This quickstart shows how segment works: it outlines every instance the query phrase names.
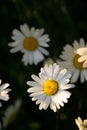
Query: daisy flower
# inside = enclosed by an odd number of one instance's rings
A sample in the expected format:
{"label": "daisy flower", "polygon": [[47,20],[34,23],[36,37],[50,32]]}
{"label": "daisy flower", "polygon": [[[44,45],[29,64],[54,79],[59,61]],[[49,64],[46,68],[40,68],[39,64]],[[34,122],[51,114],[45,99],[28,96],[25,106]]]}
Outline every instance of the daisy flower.
{"label": "daisy flower", "polygon": [[87,47],[82,47],[84,48],[80,48],[75,51],[76,54],[80,55],[80,58],[78,58],[78,61],[79,63],[83,62],[83,68],[87,68]]}
{"label": "daisy flower", "polygon": [[[12,123],[13,123],[17,116],[19,110],[22,103],[22,100],[21,99],[17,99],[14,104],[15,105],[10,105],[5,111],[4,113],[4,117],[2,118],[3,124],[4,129],[5,128]],[[0,126],[1,128],[1,124]]]}
{"label": "daisy flower", "polygon": [[[0,99],[1,100],[7,101],[9,98],[8,92],[12,90],[8,88],[9,84],[7,83],[3,83],[5,84],[0,85]],[[1,101],[0,103],[0,108],[2,106]],[[0,79],[0,84],[1,84],[2,81]]]}
{"label": "daisy flower", "polygon": [[20,51],[24,54],[22,60],[26,66],[27,65],[30,64],[30,65],[34,64],[36,65],[40,62],[44,60],[44,55],[48,56],[49,54],[49,53],[45,48],[45,47],[49,47],[50,46],[46,43],[50,41],[49,35],[47,34],[42,34],[44,33],[44,29],[35,29],[34,27],[30,27],[32,28],[30,29],[27,24],[22,24],[24,25],[20,25],[20,31],[16,29],[13,30],[12,35],[13,33],[12,40],[14,40],[14,41],[8,44],[8,45],[13,48],[9,51],[12,53],[14,53]]}
{"label": "daisy flower", "polygon": [[79,129],[80,130],[87,130],[87,119],[86,119],[82,121],[82,120],[79,116],[76,120],[75,118],[75,122]]}
{"label": "daisy flower", "polygon": [[74,86],[73,84],[69,84],[70,79],[71,75],[66,69],[59,68],[61,67],[55,63],[53,64],[49,64],[51,65],[44,64],[46,65],[42,68],[41,69],[40,74],[39,72],[39,77],[33,74],[32,77],[32,79],[35,81],[27,81],[27,85],[32,86],[26,91],[30,93],[30,97],[32,97],[32,101],[36,101],[36,105],[40,104],[39,105],[39,109],[41,110],[42,109],[46,110],[50,105],[50,108],[55,112],[58,110],[56,109],[60,109],[60,106],[64,107],[64,103],[67,103],[68,102],[68,98],[70,98],[71,93],[67,91],[66,90],[66,89],[73,88]]}
{"label": "daisy flower", "polygon": [[59,64],[58,63],[58,59],[57,58],[53,58],[49,57],[50,58],[45,59],[43,63],[43,65],[47,64],[48,65],[55,63]]}
{"label": "daisy flower", "polygon": [[70,71],[71,71],[72,77],[71,78],[71,82],[74,83],[78,80],[79,77],[82,84],[86,79],[87,82],[87,69],[83,67],[84,61],[80,62],[77,60],[81,57],[78,53],[77,55],[75,51],[80,48],[87,46],[85,43],[84,39],[80,39],[80,41],[79,42],[75,40],[76,41],[74,41],[72,46],[68,44],[64,47],[64,50],[60,56],[61,60],[60,62],[59,60],[59,64]]}

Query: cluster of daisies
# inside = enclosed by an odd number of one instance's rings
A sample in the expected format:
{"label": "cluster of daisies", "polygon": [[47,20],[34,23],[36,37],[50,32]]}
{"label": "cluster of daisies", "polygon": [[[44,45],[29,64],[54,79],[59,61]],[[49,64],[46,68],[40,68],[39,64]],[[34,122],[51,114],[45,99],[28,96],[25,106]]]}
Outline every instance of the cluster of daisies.
{"label": "cluster of daisies", "polygon": [[[34,81],[27,81],[27,85],[29,85],[27,92],[30,93],[30,97],[32,98],[32,101],[36,101],[36,105],[39,105],[39,109],[42,110],[42,109],[46,110],[49,106],[55,113],[59,108],[64,106],[64,103],[67,103],[71,95],[72,94],[68,91],[67,90],[75,87],[76,86],[72,83],[78,82],[77,81],[79,78],[82,84],[85,81],[87,81],[87,46],[84,40],[85,39],[80,39],[80,41],[79,42],[75,40],[72,45],[69,44],[65,45],[64,49],[59,57],[53,61],[54,60],[50,59],[47,61],[45,61],[45,56],[49,56],[49,53],[47,49],[49,46],[48,42],[50,41],[49,35],[48,34],[44,34],[44,29],[37,29],[33,28],[35,27],[29,28],[27,24],[25,24],[20,26],[20,32],[18,29],[14,29],[12,33],[12,42],[8,44],[11,48],[12,47],[10,50],[11,53],[15,53],[19,51],[24,54],[23,55],[22,62],[23,62],[25,66],[35,64],[33,65],[38,65],[38,63],[44,61],[44,64],[41,68],[39,73],[38,76],[33,74],[31,76],[33,80]],[[9,97],[7,93],[12,89],[8,89],[9,84],[5,84],[0,86],[0,99],[4,100],[8,100],[10,98]],[[79,118],[75,120],[76,123],[79,128],[79,130],[87,130],[87,120],[82,121],[80,117],[77,117]],[[1,107],[1,103],[0,105]]]}

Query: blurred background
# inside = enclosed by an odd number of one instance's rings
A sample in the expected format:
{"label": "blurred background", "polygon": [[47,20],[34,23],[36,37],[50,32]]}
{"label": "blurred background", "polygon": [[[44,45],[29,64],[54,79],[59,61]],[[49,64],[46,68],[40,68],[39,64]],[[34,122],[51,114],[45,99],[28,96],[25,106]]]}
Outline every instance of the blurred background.
{"label": "blurred background", "polygon": [[[22,57],[22,53],[19,52],[12,54],[9,51],[11,48],[8,47],[8,43],[12,41],[11,38],[13,29],[15,28],[19,29],[19,26],[22,24],[27,23],[30,27],[34,26],[36,28],[43,28],[45,29],[45,33],[49,34],[51,41],[49,42],[50,46],[48,50],[50,53],[50,57],[52,58],[56,57],[57,59],[63,48],[66,44],[72,44],[74,40],[78,40],[78,42],[80,38],[84,38],[85,41],[87,41],[87,1],[85,0],[82,1],[80,0],[38,0],[0,0],[0,55],[0,79],[2,79],[3,83],[7,83],[6,82],[10,83],[10,88],[13,90],[8,94],[10,95],[10,99],[6,102],[2,101],[2,105],[3,105],[0,109],[0,119],[2,119],[4,112],[10,105],[14,105],[14,103],[19,97],[22,101],[22,104],[16,117],[14,121],[6,127],[6,130],[20,130],[18,129],[25,130],[56,130],[56,127],[58,127],[58,130],[78,130],[78,129],[75,123],[75,119],[79,116],[84,119],[87,118],[87,83],[82,84],[78,81],[75,88],[71,90],[72,95],[70,98],[68,103],[57,112],[59,113],[55,113],[49,108],[46,110],[41,110],[41,112],[35,104],[35,102],[32,102],[27,91],[27,89],[30,87],[26,85],[26,81],[31,80],[31,74],[38,74],[42,66],[44,61],[38,64],[37,66],[33,65],[24,66],[23,62],[21,61]],[[57,122],[56,118],[58,118]]]}

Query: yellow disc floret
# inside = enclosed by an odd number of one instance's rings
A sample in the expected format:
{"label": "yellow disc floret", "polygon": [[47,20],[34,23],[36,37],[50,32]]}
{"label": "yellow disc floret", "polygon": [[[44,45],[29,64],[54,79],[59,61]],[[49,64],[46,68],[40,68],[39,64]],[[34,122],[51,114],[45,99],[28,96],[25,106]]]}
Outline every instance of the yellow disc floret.
{"label": "yellow disc floret", "polygon": [[58,81],[52,80],[46,80],[46,82],[44,84],[43,88],[45,93],[50,96],[55,94],[58,90],[59,86],[57,82]]}
{"label": "yellow disc floret", "polygon": [[78,62],[78,60],[80,57],[80,55],[76,54],[73,61],[74,65],[76,68],[81,70],[82,68],[83,70],[83,63],[85,62]]}
{"label": "yellow disc floret", "polygon": [[29,51],[33,51],[38,47],[38,43],[37,39],[36,39],[33,37],[26,37],[24,40],[23,45],[25,49]]}

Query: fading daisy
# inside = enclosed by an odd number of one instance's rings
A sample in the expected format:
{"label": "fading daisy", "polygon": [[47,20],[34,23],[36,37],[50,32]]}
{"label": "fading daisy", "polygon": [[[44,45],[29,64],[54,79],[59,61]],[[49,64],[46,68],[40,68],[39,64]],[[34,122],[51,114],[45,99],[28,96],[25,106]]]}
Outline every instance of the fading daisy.
{"label": "fading daisy", "polygon": [[36,101],[36,105],[40,104],[39,105],[39,109],[41,110],[42,109],[46,110],[50,105],[50,108],[55,112],[58,110],[56,109],[60,109],[60,106],[64,107],[64,103],[67,103],[68,102],[68,98],[70,98],[71,93],[67,91],[66,90],[70,88],[73,88],[74,86],[74,85],[69,83],[71,75],[66,69],[59,68],[61,67],[55,63],[53,64],[49,64],[51,65],[44,64],[46,65],[42,68],[41,69],[40,74],[39,72],[39,77],[35,75],[32,75],[32,79],[35,81],[27,81],[27,85],[31,86],[33,87],[31,87],[26,91],[30,93],[30,97],[32,97],[32,101]]}
{"label": "fading daisy", "polygon": [[[0,79],[0,100],[4,100],[5,101],[9,100],[9,97],[8,92],[12,90],[11,89],[7,87],[9,87],[9,84],[7,83],[1,84],[2,81]],[[2,105],[0,101],[0,103],[0,108]]]}
{"label": "fading daisy", "polygon": [[79,129],[80,130],[87,130],[87,119],[86,119],[82,121],[82,120],[79,116],[76,120],[75,118],[75,122]]}
{"label": "fading daisy", "polygon": [[58,63],[58,59],[57,58],[53,58],[49,57],[50,58],[45,59],[43,65],[47,64],[48,65],[55,63],[59,64]]}
{"label": "fading daisy", "polygon": [[80,58],[78,58],[78,62],[81,63],[83,63],[83,68],[87,68],[87,47],[82,47],[84,48],[80,48],[75,51],[76,54],[80,55]]}
{"label": "fading daisy", "polygon": [[87,46],[85,43],[84,39],[80,39],[80,41],[79,42],[75,40],[76,41],[74,41],[72,46],[68,44],[64,47],[64,50],[60,56],[61,60],[60,62],[59,60],[59,64],[65,68],[67,68],[70,72],[71,70],[72,77],[71,78],[71,82],[75,83],[78,79],[80,76],[80,80],[82,84],[86,79],[87,82],[87,69],[84,69],[83,66],[84,62],[80,62],[77,60],[81,57],[78,53],[77,55],[75,51],[80,48],[85,47]]}
{"label": "fading daisy", "polygon": [[[17,99],[14,104],[15,105],[11,105],[5,110],[4,115],[3,119],[2,117],[3,127],[5,128],[12,123],[13,123],[17,116],[22,103],[22,100],[21,99]],[[1,124],[0,126],[1,128]]]}
{"label": "fading daisy", "polygon": [[45,48],[49,47],[50,46],[46,43],[50,41],[49,35],[47,34],[42,34],[44,33],[44,29],[36,29],[33,27],[30,29],[27,24],[22,24],[24,25],[20,25],[20,31],[16,29],[13,30],[12,34],[13,34],[12,38],[14,41],[8,44],[8,45],[13,48],[9,51],[12,53],[14,53],[20,51],[24,54],[22,60],[26,66],[27,65],[30,64],[30,65],[34,64],[36,65],[40,62],[44,60],[44,55],[48,56],[49,54],[49,53]]}

